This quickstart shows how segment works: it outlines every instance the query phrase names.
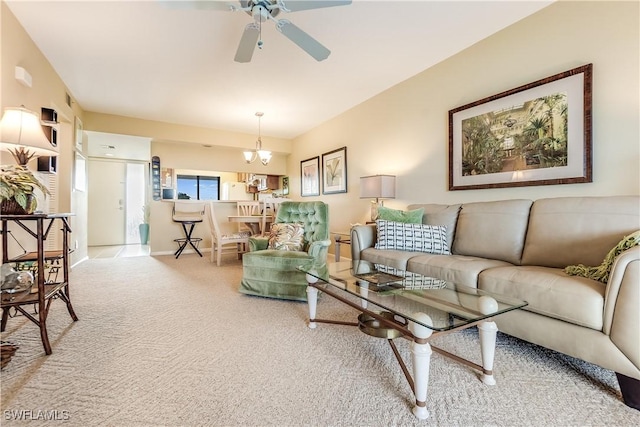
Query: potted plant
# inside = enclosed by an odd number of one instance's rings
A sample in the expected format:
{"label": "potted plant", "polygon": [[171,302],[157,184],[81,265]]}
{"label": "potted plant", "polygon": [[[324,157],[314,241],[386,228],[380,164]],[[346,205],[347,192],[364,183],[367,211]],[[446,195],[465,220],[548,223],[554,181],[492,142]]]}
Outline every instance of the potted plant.
{"label": "potted plant", "polygon": [[139,226],[139,230],[141,242],[142,245],[146,245],[148,243],[149,231],[149,227],[150,207],[148,203],[142,207],[143,215],[143,222]]}
{"label": "potted plant", "polygon": [[2,214],[31,214],[36,210],[37,204],[37,200],[34,192],[37,188],[43,193],[44,197],[50,194],[49,190],[39,181],[36,178],[26,166],[16,165],[4,165],[0,167],[0,196],[1,210]]}

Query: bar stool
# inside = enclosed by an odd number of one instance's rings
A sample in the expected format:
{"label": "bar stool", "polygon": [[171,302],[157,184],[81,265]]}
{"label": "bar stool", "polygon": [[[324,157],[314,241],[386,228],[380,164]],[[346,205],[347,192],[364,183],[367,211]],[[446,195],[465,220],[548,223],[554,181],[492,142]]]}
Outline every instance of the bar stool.
{"label": "bar stool", "polygon": [[204,208],[204,203],[182,202],[174,202],[172,217],[173,221],[181,224],[182,226],[185,237],[183,238],[173,239],[179,246],[177,250],[174,254],[176,259],[182,254],[187,245],[190,245],[200,257],[203,257],[197,246],[201,242],[202,238],[192,237],[193,231],[197,223],[203,222]]}

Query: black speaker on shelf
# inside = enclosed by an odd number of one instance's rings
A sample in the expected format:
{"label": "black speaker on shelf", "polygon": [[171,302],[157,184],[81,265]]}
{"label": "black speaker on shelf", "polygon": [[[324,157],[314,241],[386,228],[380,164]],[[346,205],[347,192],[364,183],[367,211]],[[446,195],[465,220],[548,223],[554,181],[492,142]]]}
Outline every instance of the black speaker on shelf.
{"label": "black speaker on shelf", "polygon": [[41,125],[44,133],[47,138],[53,147],[57,147],[57,130],[55,126],[58,124],[57,117],[57,113],[54,109],[42,107],[41,110]]}
{"label": "black speaker on shelf", "polygon": [[54,174],[57,173],[57,156],[41,156],[37,158],[38,167],[37,169],[39,172],[52,173]]}

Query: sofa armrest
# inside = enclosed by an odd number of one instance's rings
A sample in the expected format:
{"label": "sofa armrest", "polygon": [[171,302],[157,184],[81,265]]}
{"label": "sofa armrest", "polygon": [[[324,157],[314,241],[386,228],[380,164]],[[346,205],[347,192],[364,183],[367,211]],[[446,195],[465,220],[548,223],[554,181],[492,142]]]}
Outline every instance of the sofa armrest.
{"label": "sofa armrest", "polygon": [[626,251],[616,258],[612,268],[605,292],[604,317],[603,332],[608,335],[615,344],[634,364],[640,368],[640,345],[637,340],[640,335],[640,284],[640,247],[636,246]]}
{"label": "sofa armrest", "polygon": [[250,237],[249,240],[249,251],[251,252],[255,251],[264,250],[268,248],[268,238],[264,237]]}
{"label": "sofa armrest", "polygon": [[377,239],[377,230],[375,224],[368,224],[366,225],[362,225],[354,226],[351,230],[351,246],[352,260],[360,260],[360,252],[370,247],[374,247]]}

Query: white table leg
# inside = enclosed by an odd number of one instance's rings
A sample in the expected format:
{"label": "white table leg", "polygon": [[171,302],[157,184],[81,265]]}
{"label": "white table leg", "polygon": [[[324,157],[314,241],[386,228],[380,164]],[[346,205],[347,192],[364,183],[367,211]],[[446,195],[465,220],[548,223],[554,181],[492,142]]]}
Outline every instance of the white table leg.
{"label": "white table leg", "polygon": [[[317,308],[317,301],[318,291],[315,287],[308,285],[306,289],[309,311],[309,322],[308,327],[314,330],[317,326],[316,322],[311,321],[316,318]],[[307,282],[310,284],[316,283],[318,279],[311,275],[307,274],[306,277]]]}
{"label": "white table leg", "polygon": [[363,280],[357,282],[360,289],[360,294],[363,298],[361,300],[361,305],[364,309],[368,308],[368,301],[364,298],[368,298],[369,287],[369,283]]}
{"label": "white table leg", "polygon": [[483,370],[482,379],[483,383],[490,385],[495,385],[496,383],[495,379],[493,376],[493,366],[495,351],[497,333],[498,329],[496,323],[492,321],[482,322],[479,326],[478,325],[481,348]]}
{"label": "white table leg", "polygon": [[[418,343],[414,341],[411,344],[412,361],[413,369],[414,391],[416,405],[412,411],[417,418],[422,420],[429,418],[429,412],[426,407],[426,402],[428,386],[430,358],[432,353],[430,344],[426,343]],[[417,339],[428,339],[431,335],[433,330],[411,321],[409,323],[409,329]],[[424,313],[416,313],[413,317],[425,324],[432,325],[432,321],[430,317]]]}

